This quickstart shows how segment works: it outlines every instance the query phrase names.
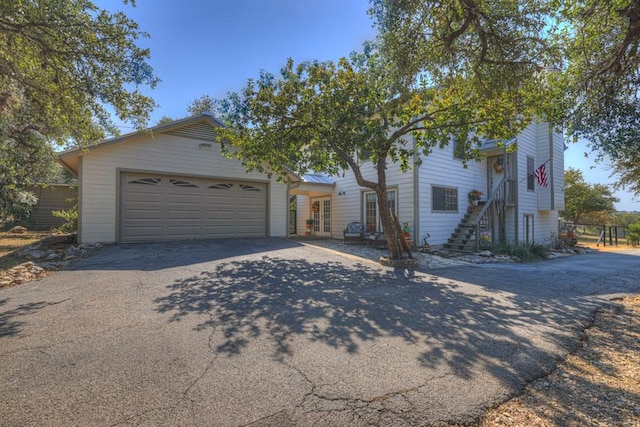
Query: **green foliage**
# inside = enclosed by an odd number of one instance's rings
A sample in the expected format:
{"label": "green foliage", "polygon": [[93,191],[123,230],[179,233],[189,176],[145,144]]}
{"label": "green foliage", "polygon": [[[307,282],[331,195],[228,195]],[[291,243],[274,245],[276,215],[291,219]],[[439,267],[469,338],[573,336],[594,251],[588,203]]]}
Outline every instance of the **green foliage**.
{"label": "green foliage", "polygon": [[610,156],[614,160],[625,159],[625,148],[635,147],[639,136],[640,114],[637,102],[637,71],[640,64],[638,53],[640,34],[636,29],[640,23],[639,5],[636,0],[603,1],[599,0],[582,0],[575,2],[565,2],[562,12],[563,20],[568,24],[560,40],[566,45],[567,67],[564,80],[567,84],[568,94],[573,102],[567,116],[567,129],[573,136],[586,138],[594,148]]}
{"label": "green foliage", "polygon": [[[61,168],[55,163],[53,151],[49,145],[43,142],[42,137],[36,132],[26,131],[20,134],[11,136],[3,133],[4,128],[0,127],[0,223],[28,225],[29,218],[32,207],[38,202],[34,194],[24,190],[28,187],[38,183],[50,182],[62,177]],[[2,117],[0,121],[1,124],[7,117]]]}
{"label": "green foliage", "polygon": [[497,99],[503,96],[512,103],[508,106],[503,101],[492,113],[513,121],[518,117],[529,123],[533,117],[547,117],[562,104],[562,93],[557,86],[555,74],[544,72],[560,62],[562,52],[559,46],[547,40],[556,22],[552,17],[554,8],[550,1],[528,0],[519,1],[509,0],[475,1],[446,0],[436,2],[425,0],[372,0],[371,14],[381,31],[383,52],[398,66],[394,69],[396,80],[402,82],[411,81],[417,77],[437,86],[447,83],[449,79],[462,77],[479,92],[483,90]]}
{"label": "green foliage", "polygon": [[[218,130],[218,138],[228,155],[238,157],[248,170],[285,176],[292,170],[300,174],[312,171],[335,175],[351,168],[358,184],[376,191],[380,214],[391,258],[399,258],[401,250],[395,240],[386,200],[386,170],[389,163],[398,163],[403,171],[408,171],[419,153],[427,155],[436,147],[444,147],[455,137],[459,143],[466,146],[467,161],[479,157],[478,144],[485,138],[506,139],[515,135],[527,124],[516,116],[516,107],[508,96],[480,90],[461,76],[450,76],[437,86],[415,85],[400,87],[392,78],[393,65],[381,56],[374,45],[368,44],[362,53],[352,53],[349,58],[341,58],[337,63],[312,61],[296,64],[290,59],[277,76],[263,72],[257,80],[250,79],[243,91],[231,94],[217,103],[217,114],[227,126]],[[365,170],[374,170],[376,179],[365,178]]]}
{"label": "green foliage", "polygon": [[22,1],[0,0],[0,139],[3,167],[12,160],[6,157],[23,157],[19,167],[29,167],[45,158],[50,161],[49,145],[86,144],[102,138],[105,132],[116,134],[117,130],[110,116],[109,109],[113,110],[120,120],[130,121],[137,127],[145,126],[150,112],[155,105],[152,99],[142,94],[139,87],[143,85],[154,86],[158,81],[147,61],[150,51],[136,47],[137,40],[147,35],[139,31],[137,24],[121,12],[111,13],[100,9],[90,1],[48,1],[42,0]]}
{"label": "green foliage", "polygon": [[6,187],[0,189],[0,227],[6,228],[15,225],[30,226],[29,219],[33,206],[37,204],[38,199],[34,193],[29,191],[25,191],[15,187]]}
{"label": "green foliage", "polygon": [[613,194],[609,186],[601,184],[589,184],[585,182],[582,172],[572,168],[565,170],[565,209],[563,212],[564,219],[570,219],[575,225],[583,222],[587,219],[601,223],[607,222],[607,218],[615,211],[614,203],[620,201]]}
{"label": "green foliage", "polygon": [[[460,74],[473,78],[474,84],[486,86],[488,91],[512,92],[526,118],[532,113],[562,127],[569,137],[586,139],[599,158],[606,154],[616,163],[616,170],[621,176],[621,184],[640,195],[639,176],[640,153],[637,143],[640,137],[640,104],[638,100],[638,70],[640,66],[640,2],[636,0],[498,0],[484,1],[446,0],[435,2],[427,0],[371,0],[371,13],[382,33],[383,49],[398,66],[397,73],[400,81],[423,75],[435,84],[440,84],[440,78]],[[456,66],[441,67],[448,63]],[[497,109],[496,114],[505,114]]]}
{"label": "green foliage", "polygon": [[634,247],[640,244],[640,221],[637,222],[629,225],[627,229],[627,241]]}
{"label": "green foliage", "polygon": [[612,224],[626,227],[633,223],[640,222],[640,213],[630,212],[616,212],[612,217]]}
{"label": "green foliage", "polygon": [[172,123],[172,122],[176,120],[169,116],[162,116],[156,123],[155,125],[158,126]]}
{"label": "green foliage", "polygon": [[506,243],[499,243],[495,244],[492,250],[494,253],[499,254],[507,255],[519,258],[523,262],[530,262],[548,258],[548,248],[542,244],[518,242],[508,242]]}
{"label": "green foliage", "polygon": [[199,98],[194,99],[187,107],[188,113],[193,116],[198,115],[205,113],[211,113],[215,111],[216,107],[216,101],[208,95],[204,95]]}
{"label": "green foliage", "polygon": [[[616,184],[616,188],[623,188],[633,193],[636,197],[640,197],[640,145],[630,149],[621,150],[621,156],[619,156],[615,163],[614,170],[618,177],[618,181]],[[635,140],[637,145],[637,140]]]}
{"label": "green foliage", "polygon": [[65,222],[60,226],[52,230],[59,233],[72,233],[77,231],[78,223],[78,208],[77,203],[69,209],[65,210],[58,210],[52,211],[52,216],[58,218],[63,219]]}

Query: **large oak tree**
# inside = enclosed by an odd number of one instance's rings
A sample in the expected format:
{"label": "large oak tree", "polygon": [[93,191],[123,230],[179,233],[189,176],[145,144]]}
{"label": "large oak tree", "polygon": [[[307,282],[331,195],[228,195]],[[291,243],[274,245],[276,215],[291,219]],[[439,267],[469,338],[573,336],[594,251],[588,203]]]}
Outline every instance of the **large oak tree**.
{"label": "large oak tree", "polygon": [[[409,169],[418,154],[428,155],[434,147],[447,145],[455,136],[470,158],[477,154],[477,143],[483,138],[510,138],[528,124],[531,117],[525,105],[499,91],[486,91],[484,87],[467,78],[463,73],[443,72],[427,81],[412,81],[410,85],[399,85],[394,75],[394,67],[371,45],[366,45],[363,53],[355,53],[336,62],[307,62],[296,64],[290,59],[277,76],[264,72],[255,80],[250,80],[242,91],[230,94],[218,104],[217,114],[228,126],[219,131],[218,137],[230,154],[238,157],[249,170],[286,175],[291,169],[299,173],[314,171],[335,174],[350,169],[359,185],[374,190],[377,196],[382,226],[387,240],[390,258],[395,259],[404,256],[393,229],[386,198],[387,187],[386,172],[391,163],[398,163],[403,170]],[[364,168],[373,168],[375,179],[367,179]]]}
{"label": "large oak tree", "polygon": [[401,76],[428,71],[433,64],[432,39],[436,38],[451,57],[469,59],[474,63],[473,76],[480,80],[504,67],[510,70],[503,84],[512,85],[535,74],[546,74],[549,84],[548,91],[540,94],[549,102],[539,104],[539,115],[564,127],[568,135],[588,140],[596,155],[605,154],[615,162],[623,183],[632,188],[635,179],[634,166],[640,163],[640,112],[638,94],[640,79],[640,0],[372,0],[371,12],[382,32],[384,50],[397,62]]}
{"label": "large oak tree", "polygon": [[138,128],[144,127],[155,104],[152,99],[141,92],[140,88],[146,86],[153,87],[158,81],[148,63],[150,51],[135,44],[147,34],[140,31],[137,24],[121,12],[111,13],[86,0],[69,1],[57,0],[0,0],[0,172],[1,201],[6,204],[19,197],[20,188],[51,177],[54,151],[51,147],[72,144],[82,145],[97,141],[107,133],[118,134],[111,114],[115,114],[120,120],[131,123]]}

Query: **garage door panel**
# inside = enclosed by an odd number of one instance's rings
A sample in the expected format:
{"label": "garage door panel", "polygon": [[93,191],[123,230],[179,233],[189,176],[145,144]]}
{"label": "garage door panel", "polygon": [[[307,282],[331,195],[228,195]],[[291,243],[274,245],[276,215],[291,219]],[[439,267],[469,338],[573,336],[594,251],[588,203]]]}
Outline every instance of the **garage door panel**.
{"label": "garage door panel", "polygon": [[163,198],[162,194],[147,192],[131,192],[126,194],[124,201],[126,202],[143,203],[152,203],[159,204],[163,202]]}
{"label": "garage door panel", "polygon": [[264,221],[265,217],[263,212],[247,211],[243,212],[239,212],[236,217],[240,220],[249,220],[253,223],[260,223],[260,224]]}
{"label": "garage door panel", "polygon": [[203,232],[205,236],[210,237],[220,236],[221,237],[234,237],[234,230],[227,225],[209,225],[203,227]]}
{"label": "garage door panel", "polygon": [[237,229],[237,235],[243,237],[252,237],[256,236],[256,234],[260,233],[262,229],[262,227],[258,226],[250,227],[252,226],[239,226]]}
{"label": "garage door panel", "polygon": [[186,211],[169,211],[167,214],[167,223],[178,221],[186,221],[190,224],[193,224],[195,222],[199,223],[201,221],[201,217],[200,212],[194,211],[190,211],[184,210]]}
{"label": "garage door panel", "polygon": [[145,174],[123,173],[121,184],[121,215],[120,240],[127,241],[208,238],[218,238],[238,236],[247,237],[257,237],[266,235],[266,184],[259,183]]}
{"label": "garage door panel", "polygon": [[162,226],[126,226],[124,230],[125,235],[131,239],[152,238],[162,234]]}
{"label": "garage door panel", "polygon": [[166,233],[169,238],[182,238],[189,239],[194,237],[200,235],[200,226],[188,225],[189,224],[179,225],[168,224],[166,227]]}
{"label": "garage door panel", "polygon": [[128,209],[124,211],[123,219],[128,220],[155,220],[162,219],[162,214],[161,210],[155,209]]}
{"label": "garage door panel", "polygon": [[205,225],[214,224],[214,225],[221,224],[226,224],[227,227],[232,226],[234,222],[236,217],[236,213],[232,212],[213,212],[205,215],[205,217],[203,221]]}

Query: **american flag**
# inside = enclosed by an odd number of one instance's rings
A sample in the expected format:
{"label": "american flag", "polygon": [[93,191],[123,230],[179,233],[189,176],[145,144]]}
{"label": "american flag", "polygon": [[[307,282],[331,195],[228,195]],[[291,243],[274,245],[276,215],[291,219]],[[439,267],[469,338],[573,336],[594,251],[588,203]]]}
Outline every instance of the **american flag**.
{"label": "american flag", "polygon": [[546,168],[544,164],[543,164],[537,168],[533,173],[537,180],[537,183],[542,187],[547,187],[548,185],[548,181],[547,177]]}

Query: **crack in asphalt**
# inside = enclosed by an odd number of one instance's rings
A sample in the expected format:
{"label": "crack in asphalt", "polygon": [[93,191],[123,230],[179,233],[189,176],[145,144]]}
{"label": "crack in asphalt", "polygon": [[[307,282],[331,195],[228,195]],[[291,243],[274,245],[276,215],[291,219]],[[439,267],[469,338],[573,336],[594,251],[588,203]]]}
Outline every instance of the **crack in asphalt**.
{"label": "crack in asphalt", "polygon": [[[318,387],[335,385],[335,383],[330,383],[318,385],[303,371],[298,367],[290,363],[285,362],[286,366],[298,373],[311,387],[310,391],[304,394],[300,400],[294,407],[293,411],[300,410],[305,415],[310,413],[327,414],[350,411],[351,422],[360,421],[372,426],[379,426],[383,421],[384,415],[388,413],[392,414],[406,422],[412,421],[410,414],[416,410],[416,404],[411,400],[410,395],[418,392],[422,389],[428,387],[431,382],[442,380],[456,373],[448,372],[430,379],[416,387],[394,391],[367,399],[351,397],[331,396],[317,392]],[[410,406],[408,410],[396,410],[388,403],[398,396]],[[341,407],[331,408],[319,408],[320,402],[342,402]],[[267,419],[283,411],[279,411],[260,419]],[[376,422],[370,422],[371,415],[378,417]],[[308,401],[313,398],[317,399],[316,404]],[[258,421],[253,421],[245,426],[250,426]],[[321,426],[323,421],[318,420]]]}
{"label": "crack in asphalt", "polygon": [[209,323],[212,329],[207,339],[207,347],[214,352],[214,355],[208,363],[204,370],[181,392],[181,397],[172,405],[150,409],[128,417],[110,426],[113,427],[124,424],[135,419],[160,410],[166,411],[175,416],[178,409],[184,402],[188,402],[189,410],[192,415],[191,423],[197,427],[198,423],[196,422],[197,416],[195,406],[196,400],[188,397],[189,393],[197,384],[200,380],[206,376],[216,360],[218,359],[219,355],[213,348],[213,338],[217,331],[214,321],[213,313],[209,310],[206,311],[209,317]]}

